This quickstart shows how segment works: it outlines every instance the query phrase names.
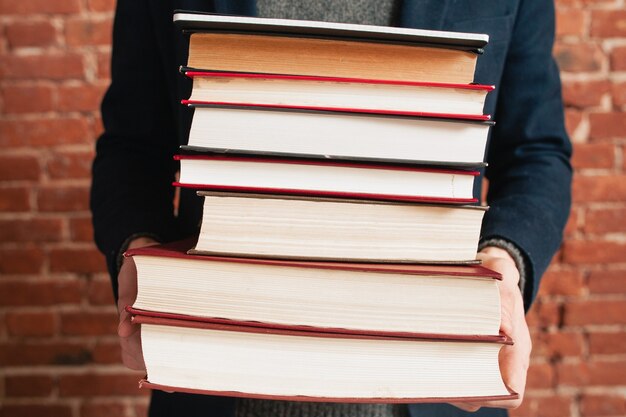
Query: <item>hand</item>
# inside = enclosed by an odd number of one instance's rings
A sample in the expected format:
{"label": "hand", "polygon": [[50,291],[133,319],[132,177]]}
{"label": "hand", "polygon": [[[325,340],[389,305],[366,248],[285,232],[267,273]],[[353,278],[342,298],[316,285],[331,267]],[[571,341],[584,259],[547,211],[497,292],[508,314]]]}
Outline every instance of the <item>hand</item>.
{"label": "hand", "polygon": [[[131,256],[124,259],[118,275],[118,302],[117,304],[119,316],[118,334],[122,351],[122,359],[125,366],[131,369],[138,370],[145,370],[145,366],[143,358],[140,335],[140,326],[132,323],[130,314],[125,309],[125,307],[134,303],[137,295],[137,272],[135,264]],[[155,240],[148,238],[142,237],[133,240],[127,248],[131,249],[158,244]]]}
{"label": "hand", "polygon": [[529,331],[524,314],[523,298],[518,285],[520,277],[515,263],[506,250],[495,247],[486,247],[478,254],[478,258],[482,260],[484,266],[500,273],[503,278],[499,285],[501,301],[501,323],[500,330],[513,339],[515,345],[505,345],[501,350],[499,356],[499,363],[503,379],[506,385],[519,394],[519,399],[513,400],[490,401],[466,403],[452,403],[457,407],[467,411],[473,412],[482,407],[489,407],[513,409],[521,405],[523,398],[532,345]]}

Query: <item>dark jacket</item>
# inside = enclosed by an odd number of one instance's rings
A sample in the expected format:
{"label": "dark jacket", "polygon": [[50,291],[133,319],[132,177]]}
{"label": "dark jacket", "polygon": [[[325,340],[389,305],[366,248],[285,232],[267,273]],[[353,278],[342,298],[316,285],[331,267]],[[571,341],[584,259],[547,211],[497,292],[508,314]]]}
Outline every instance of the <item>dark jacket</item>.
{"label": "dark jacket", "polygon": [[[559,246],[570,205],[571,168],[569,162],[571,147],[564,125],[559,73],[551,54],[554,32],[554,4],[550,1],[523,0],[403,0],[398,10],[396,25],[406,27],[488,33],[491,41],[478,61],[475,82],[496,85],[496,91],[488,97],[485,112],[493,115],[496,122],[488,148],[486,176],[489,180],[488,202],[491,207],[484,219],[481,239],[499,237],[514,243],[526,259],[529,271],[524,299],[528,307],[536,294],[540,278]],[[235,14],[255,15],[255,0],[186,0],[177,1],[119,0],[117,6],[114,30],[112,64],[112,82],[102,104],[102,115],[105,131],[98,140],[96,157],[93,166],[93,184],[91,198],[96,244],[106,256],[116,291],[116,259],[122,243],[134,233],[151,233],[166,241],[196,233],[201,214],[201,199],[188,190],[182,190],[177,217],[172,202],[175,191],[171,185],[178,167],[171,157],[186,139],[191,113],[178,102],[190,94],[190,82],[178,73],[178,66],[186,62],[186,40],[172,25],[172,9],[204,10]],[[481,194],[477,182],[476,195]]]}

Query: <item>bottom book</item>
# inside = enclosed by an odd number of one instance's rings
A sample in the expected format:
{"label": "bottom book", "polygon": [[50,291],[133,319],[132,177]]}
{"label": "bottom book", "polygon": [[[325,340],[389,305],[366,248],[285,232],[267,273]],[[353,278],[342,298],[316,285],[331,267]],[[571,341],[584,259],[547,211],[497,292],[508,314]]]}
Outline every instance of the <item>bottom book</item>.
{"label": "bottom book", "polygon": [[152,316],[148,313],[134,315],[133,322],[141,324],[142,346],[148,376],[140,386],[162,390],[239,397],[333,402],[408,403],[515,399],[518,395],[507,388],[502,380],[498,363],[498,354],[503,345],[513,343],[504,336],[499,341],[463,340],[353,335],[298,330],[274,329],[245,325],[245,321],[232,323],[173,319]]}

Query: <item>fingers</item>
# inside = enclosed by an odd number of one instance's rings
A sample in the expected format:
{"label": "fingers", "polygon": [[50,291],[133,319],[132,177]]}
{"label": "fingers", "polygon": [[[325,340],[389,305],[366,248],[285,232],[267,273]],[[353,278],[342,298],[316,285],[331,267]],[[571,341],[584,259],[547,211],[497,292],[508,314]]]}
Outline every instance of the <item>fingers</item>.
{"label": "fingers", "polygon": [[475,411],[481,407],[491,407],[512,409],[520,406],[523,400],[530,355],[532,347],[528,327],[525,320],[522,294],[518,288],[519,272],[513,260],[507,252],[501,249],[491,247],[479,254],[478,258],[482,260],[485,267],[497,271],[502,275],[502,279],[499,283],[499,288],[501,304],[501,323],[500,330],[512,338],[515,344],[502,346],[499,357],[499,364],[504,383],[519,395],[519,399],[465,403],[455,403],[454,405],[467,411]]}
{"label": "fingers", "polygon": [[120,343],[122,351],[122,359],[125,366],[131,369],[138,370],[145,370],[145,364],[143,358],[140,335],[140,332],[135,331],[133,334],[128,337],[120,337]]}

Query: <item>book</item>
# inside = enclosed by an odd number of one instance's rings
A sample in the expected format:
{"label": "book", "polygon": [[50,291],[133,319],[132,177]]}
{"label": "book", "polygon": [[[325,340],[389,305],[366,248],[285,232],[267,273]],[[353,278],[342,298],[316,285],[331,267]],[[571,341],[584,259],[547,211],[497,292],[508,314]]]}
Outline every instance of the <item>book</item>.
{"label": "book", "polygon": [[308,401],[359,402],[395,402],[399,403],[512,399],[518,396],[506,387],[500,375],[498,357],[501,347],[510,341],[503,337],[500,343],[480,340],[464,341],[336,334],[293,330],[266,329],[242,325],[238,323],[229,324],[156,318],[139,314],[133,317],[135,323],[141,324],[142,348],[147,370],[147,380],[140,385],[147,388],[226,396]]}
{"label": "book", "polygon": [[459,120],[412,117],[394,115],[319,111],[303,111],[252,106],[194,106],[195,110],[187,145],[181,148],[186,151],[211,152],[234,154],[257,154],[273,156],[367,161],[474,167],[482,166],[488,135],[492,122],[464,121]]}
{"label": "book", "polygon": [[191,253],[201,254],[285,259],[409,263],[475,263],[482,219],[487,207],[474,206],[434,205],[392,202],[253,194],[210,192],[199,193],[205,199],[199,240]]}
{"label": "book", "polygon": [[488,35],[430,31],[413,29],[303,21],[187,13],[179,12],[174,15],[174,23],[190,33],[188,66],[192,68],[224,71],[284,74],[412,81],[442,82],[470,84],[473,80],[478,51],[488,43]]}
{"label": "book", "polygon": [[192,104],[256,105],[261,106],[331,110],[341,110],[377,112],[399,112],[425,116],[482,120],[488,120],[490,116],[482,114],[486,95],[495,88],[487,85],[410,82],[402,82],[386,80],[320,77],[250,73],[234,73],[188,70],[183,72],[194,81],[191,97],[183,103]]}
{"label": "book", "polygon": [[124,256],[132,256],[137,268],[138,293],[132,308],[138,311],[151,312],[165,318],[185,318],[193,322],[205,318],[247,322],[251,327],[315,329],[330,333],[373,334],[416,337],[431,334],[451,338],[498,337],[500,323],[499,274],[479,265],[462,266],[299,261],[191,255],[186,252],[194,246],[195,239],[169,244],[130,250]]}
{"label": "book", "polygon": [[180,178],[174,185],[183,187],[223,191],[326,196],[383,200],[459,203],[474,203],[478,201],[472,195],[474,178],[479,175],[478,171],[418,168],[410,166],[356,163],[280,158],[263,158],[214,155],[178,155],[174,158],[180,161]]}

